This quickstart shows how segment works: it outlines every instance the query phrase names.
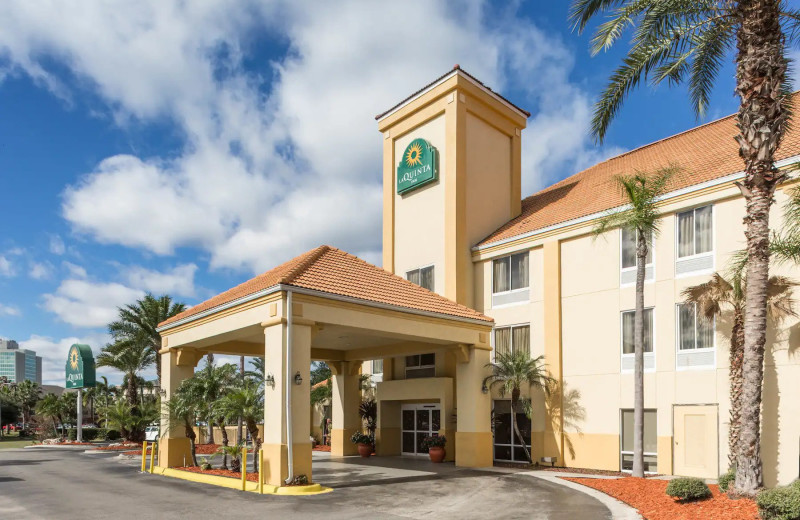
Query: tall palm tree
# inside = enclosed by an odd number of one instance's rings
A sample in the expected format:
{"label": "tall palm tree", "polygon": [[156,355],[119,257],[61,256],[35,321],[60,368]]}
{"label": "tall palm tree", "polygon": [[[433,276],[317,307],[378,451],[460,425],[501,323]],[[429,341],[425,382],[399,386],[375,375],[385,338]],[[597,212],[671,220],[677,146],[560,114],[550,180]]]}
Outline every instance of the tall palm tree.
{"label": "tall palm tree", "polygon": [[698,116],[705,113],[715,81],[725,59],[732,51],[736,67],[736,93],[741,100],[737,116],[739,153],[744,162],[745,178],[739,186],[746,201],[745,233],[748,253],[743,369],[744,373],[742,448],[737,465],[735,491],[740,494],[753,496],[763,483],[760,450],[760,415],[767,319],[766,311],[769,270],[769,212],[775,188],[785,178],[773,162],[786,130],[790,114],[790,88],[787,75],[786,37],[796,38],[800,24],[800,12],[779,0],[575,0],[569,13],[575,29],[582,33],[592,19],[602,16],[604,20],[597,28],[591,46],[593,54],[611,48],[630,27],[633,31],[631,46],[621,65],[615,70],[596,107],[592,125],[593,135],[601,141],[627,95],[643,80],[657,84],[666,81],[672,84],[687,82],[692,106]]}
{"label": "tall palm tree", "polygon": [[96,359],[96,366],[101,367],[107,366],[118,370],[123,373],[126,386],[126,398],[133,409],[137,406],[139,398],[137,394],[137,383],[139,379],[139,373],[150,367],[158,357],[149,346],[142,342],[119,341],[105,346],[98,355]]}
{"label": "tall palm tree", "polygon": [[[729,355],[729,395],[730,399],[729,428],[729,464],[734,467],[739,449],[740,432],[742,427],[741,418],[742,370],[744,339],[745,284],[742,275],[742,269],[731,269],[730,282],[715,272],[709,281],[686,289],[682,293],[685,301],[697,304],[698,315],[710,321],[726,312],[732,312],[732,326]],[[791,295],[796,283],[783,276],[770,276],[768,284],[767,312],[776,325],[790,316],[797,316]]]}
{"label": "tall palm tree", "polygon": [[646,272],[646,260],[654,237],[659,233],[659,226],[657,204],[660,197],[665,193],[670,179],[676,171],[674,167],[658,170],[652,175],[639,172],[628,176],[619,176],[616,180],[628,205],[623,210],[608,213],[598,221],[593,231],[598,236],[616,228],[621,228],[632,233],[636,241],[636,267],[634,330],[634,445],[632,475],[636,477],[644,477],[644,452],[643,448],[644,430],[644,394],[643,390],[644,358],[644,284]]}
{"label": "tall palm tree", "polygon": [[41,388],[36,382],[29,380],[24,380],[11,387],[11,395],[14,402],[18,407],[22,416],[23,430],[25,429],[26,425],[29,421],[35,406],[39,400],[42,392]]}
{"label": "tall palm tree", "polygon": [[186,310],[185,303],[173,302],[169,294],[156,297],[149,293],[141,299],[118,309],[119,319],[109,324],[108,329],[115,343],[145,345],[151,352],[155,360],[158,384],[160,388],[161,372],[160,357],[157,352],[161,349],[162,342],[160,334],[156,330],[158,324]]}
{"label": "tall palm tree", "polygon": [[53,424],[53,429],[57,433],[58,424],[62,424],[62,430],[63,428],[63,409],[62,404],[58,397],[54,394],[47,394],[44,398],[39,401],[36,406],[36,413],[42,417],[51,419]]}
{"label": "tall palm tree", "polygon": [[524,386],[540,388],[546,391],[548,387],[555,380],[546,373],[544,356],[539,356],[531,359],[529,352],[523,351],[509,353],[498,353],[494,362],[487,364],[486,367],[491,369],[491,373],[483,381],[484,388],[492,389],[499,386],[500,396],[511,395],[511,413],[513,430],[521,444],[528,460],[532,463],[532,458],[515,419],[515,413],[523,408],[523,404],[521,400],[521,390]]}
{"label": "tall palm tree", "polygon": [[[224,414],[219,412],[216,403],[233,388],[236,382],[236,366],[231,364],[224,364],[216,367],[212,361],[207,361],[205,365],[200,371],[196,372],[194,377],[187,380],[186,384],[199,403],[199,416],[208,423],[210,434],[207,440],[208,445],[213,443],[213,432],[210,426],[214,424],[220,426],[223,443],[226,446],[228,441]],[[222,465],[226,463],[225,458]]]}
{"label": "tall palm tree", "polygon": [[259,436],[258,425],[264,418],[264,395],[258,384],[252,381],[246,380],[227,394],[217,402],[217,411],[230,420],[241,417],[244,424],[253,441],[253,455],[257,454],[262,441]]}
{"label": "tall palm tree", "polygon": [[192,466],[197,466],[196,449],[196,434],[194,430],[195,419],[198,413],[198,402],[193,388],[186,383],[191,380],[189,379],[183,381],[175,393],[165,404],[163,417],[166,421],[168,425],[168,429],[160,433],[165,436],[169,431],[176,427],[183,427],[186,437],[190,440],[191,462]]}

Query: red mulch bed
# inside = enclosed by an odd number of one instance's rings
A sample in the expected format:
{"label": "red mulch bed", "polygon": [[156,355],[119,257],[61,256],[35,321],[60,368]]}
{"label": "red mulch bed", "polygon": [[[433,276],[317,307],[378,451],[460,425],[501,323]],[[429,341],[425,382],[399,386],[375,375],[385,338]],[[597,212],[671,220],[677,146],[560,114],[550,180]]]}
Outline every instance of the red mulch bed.
{"label": "red mulch bed", "polygon": [[685,503],[680,502],[665,494],[668,481],[628,477],[619,479],[564,478],[603,492],[637,509],[646,520],[758,520],[757,506],[753,500],[745,499],[734,500],[721,493],[717,485],[708,485],[712,493],[711,498]]}
{"label": "red mulch bed", "polygon": [[331,452],[331,446],[321,445],[317,445],[313,447],[313,451],[326,452]]}
{"label": "red mulch bed", "polygon": [[209,455],[217,453],[221,445],[217,444],[196,444],[195,449],[197,455]]}
{"label": "red mulch bed", "polygon": [[133,448],[138,448],[141,450],[141,444],[131,443],[115,446],[100,446],[95,449],[102,451],[123,451],[130,450]]}
{"label": "red mulch bed", "polygon": [[[172,468],[179,470],[210,475],[234,478],[240,480],[241,480],[241,473],[228,470],[219,469],[203,470],[198,467],[190,466],[188,467],[180,467]],[[246,477],[248,481],[254,482],[258,482],[259,473],[254,473],[248,472]]]}
{"label": "red mulch bed", "polygon": [[74,446],[85,445],[92,446],[93,444],[94,443],[86,442],[61,442],[57,443],[54,443],[50,445],[76,445]]}

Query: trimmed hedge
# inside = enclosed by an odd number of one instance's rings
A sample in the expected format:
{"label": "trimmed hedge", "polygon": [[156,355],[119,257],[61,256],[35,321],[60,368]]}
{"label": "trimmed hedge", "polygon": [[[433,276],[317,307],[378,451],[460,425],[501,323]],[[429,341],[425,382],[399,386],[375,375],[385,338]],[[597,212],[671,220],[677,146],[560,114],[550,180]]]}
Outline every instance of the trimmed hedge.
{"label": "trimmed hedge", "polygon": [[765,520],[800,520],[800,481],[795,481],[788,486],[771,489],[762,491],[757,497],[756,500],[761,518]]}
{"label": "trimmed hedge", "polygon": [[679,499],[688,501],[704,498],[711,496],[711,491],[701,478],[690,477],[683,477],[670,480],[666,489],[666,494]]}
{"label": "trimmed hedge", "polygon": [[718,486],[722,492],[727,492],[730,486],[734,483],[735,479],[735,470],[732,468],[725,473],[720,475],[718,479]]}
{"label": "trimmed hedge", "polygon": [[[102,429],[90,427],[84,427],[82,433],[83,441],[87,442],[90,441],[105,438],[105,431]],[[67,433],[67,436],[69,440],[73,441],[77,440],[77,428],[70,428]]]}

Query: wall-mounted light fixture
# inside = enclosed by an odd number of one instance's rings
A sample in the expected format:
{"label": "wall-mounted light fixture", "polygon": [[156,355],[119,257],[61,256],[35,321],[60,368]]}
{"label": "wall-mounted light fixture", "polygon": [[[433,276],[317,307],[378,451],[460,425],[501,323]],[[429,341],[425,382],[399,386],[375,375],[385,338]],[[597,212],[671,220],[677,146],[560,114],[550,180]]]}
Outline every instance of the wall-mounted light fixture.
{"label": "wall-mounted light fixture", "polygon": [[294,383],[297,385],[301,385],[303,380],[299,371],[295,374],[294,379]]}
{"label": "wall-mounted light fixture", "polygon": [[165,389],[161,388],[158,390],[159,394],[163,397],[166,397],[166,393],[167,393]]}
{"label": "wall-mounted light fixture", "polygon": [[489,391],[488,386],[487,388],[486,384],[483,384],[481,390],[483,394],[487,394]]}
{"label": "wall-mounted light fixture", "polygon": [[272,374],[268,374],[265,378],[265,384],[270,387],[274,389],[275,387],[275,380],[273,375]]}

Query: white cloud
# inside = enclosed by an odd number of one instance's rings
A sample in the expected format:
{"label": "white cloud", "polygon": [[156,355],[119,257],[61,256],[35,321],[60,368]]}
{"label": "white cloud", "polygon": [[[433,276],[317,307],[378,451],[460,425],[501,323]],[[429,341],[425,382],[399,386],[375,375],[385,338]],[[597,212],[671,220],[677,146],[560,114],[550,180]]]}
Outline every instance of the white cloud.
{"label": "white cloud", "polygon": [[46,262],[31,262],[29,272],[30,277],[36,280],[42,280],[46,279],[50,277],[52,273],[52,265]]}
{"label": "white cloud", "polygon": [[11,261],[7,257],[0,255],[0,276],[8,277],[12,277],[16,275],[16,271]]}
{"label": "white cloud", "polygon": [[66,250],[65,244],[63,240],[60,236],[56,235],[52,235],[50,238],[50,242],[49,246],[50,252],[56,255],[63,255]]}
{"label": "white cloud", "polygon": [[[20,348],[30,349],[35,351],[37,355],[42,356],[42,378],[44,384],[65,385],[65,365],[69,348],[77,343],[90,345],[96,357],[102,348],[111,340],[107,334],[92,334],[81,337],[69,337],[57,339],[44,336],[32,335],[26,340],[20,341]],[[122,377],[120,373],[108,368],[97,368],[98,378],[101,374],[109,378],[109,383],[120,384]]]}
{"label": "white cloud", "polygon": [[[590,112],[589,96],[569,80],[573,57],[561,40],[511,11],[498,10],[480,1],[446,3],[292,2],[187,2],[154,0],[135,2],[85,3],[80,11],[58,2],[6,2],[0,5],[0,48],[17,67],[64,99],[73,88],[90,88],[106,101],[118,124],[169,118],[185,138],[185,147],[169,157],[109,156],[64,192],[62,212],[75,230],[98,241],[145,249],[163,256],[187,245],[209,251],[212,268],[232,267],[259,271],[324,242],[371,259],[379,259],[381,204],[381,140],[372,117],[458,63],[497,90],[513,88],[527,93],[518,103],[533,109],[523,148],[524,190],[529,191],[564,176],[596,156],[585,136]],[[246,70],[242,61],[251,50],[250,35],[267,33],[290,43],[287,55],[261,70]],[[52,58],[73,73],[76,82],[47,72]]]}
{"label": "white cloud", "polygon": [[21,314],[20,310],[17,307],[0,303],[0,316],[20,316]]}
{"label": "white cloud", "polygon": [[66,261],[61,264],[67,269],[71,278],[77,278],[82,279],[87,277],[87,273],[85,269],[81,266]]}
{"label": "white cloud", "polygon": [[166,272],[152,271],[139,266],[129,267],[124,274],[128,283],[132,287],[153,293],[157,296],[165,293],[175,296],[191,297],[195,296],[194,276],[197,269],[196,264],[182,264]]}
{"label": "white cloud", "polygon": [[68,279],[61,282],[54,294],[44,294],[44,308],[53,313],[62,321],[77,327],[84,327],[91,328],[104,327],[113,320],[117,318],[117,309],[122,306],[144,296],[144,292],[118,283],[96,283],[85,280]]}

